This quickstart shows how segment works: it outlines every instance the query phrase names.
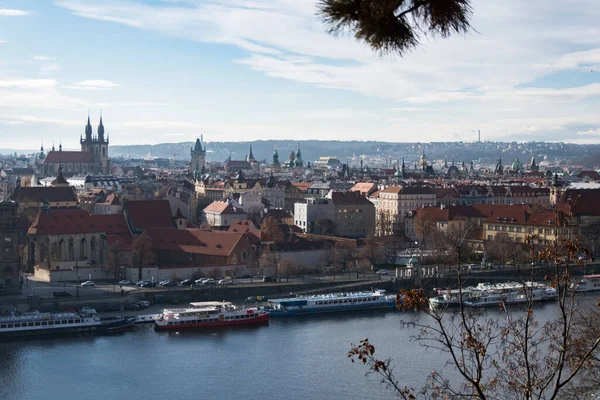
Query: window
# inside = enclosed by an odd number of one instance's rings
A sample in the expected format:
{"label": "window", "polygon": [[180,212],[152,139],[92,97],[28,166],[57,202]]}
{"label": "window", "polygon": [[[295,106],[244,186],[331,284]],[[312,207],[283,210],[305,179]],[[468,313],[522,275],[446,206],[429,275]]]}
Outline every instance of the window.
{"label": "window", "polygon": [[487,238],[487,240],[493,240],[493,236],[492,235],[488,235]]}
{"label": "window", "polygon": [[12,238],[8,237],[5,237],[4,240],[5,243],[10,243],[12,242]]}

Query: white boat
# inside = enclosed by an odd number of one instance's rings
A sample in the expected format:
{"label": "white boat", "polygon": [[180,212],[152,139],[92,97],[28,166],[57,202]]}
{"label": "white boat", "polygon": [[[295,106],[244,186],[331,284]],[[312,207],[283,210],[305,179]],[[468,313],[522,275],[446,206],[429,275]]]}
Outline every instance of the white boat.
{"label": "white boat", "polygon": [[480,296],[474,296],[464,300],[464,306],[475,307],[498,306],[501,304],[522,304],[531,301],[545,301],[556,300],[558,297],[558,293],[556,289],[548,287],[540,287],[536,288],[524,288],[512,290],[498,290],[484,291]]}
{"label": "white boat", "polygon": [[4,338],[8,337],[15,338],[47,336],[53,336],[85,334],[98,334],[115,332],[130,328],[134,325],[135,317],[96,317],[95,313],[82,312],[48,313],[41,313],[36,311],[4,318],[0,318],[0,338]]}
{"label": "white boat", "polygon": [[575,292],[585,292],[596,291],[600,290],[600,273],[595,275],[584,275],[583,278],[578,281],[571,284],[570,289]]}
{"label": "white boat", "polygon": [[269,314],[257,308],[239,308],[229,302],[195,302],[190,304],[190,308],[180,309],[166,309],[154,321],[156,330],[170,330],[193,329],[217,327],[233,325],[243,325],[263,323],[268,323],[269,319]]}
{"label": "white boat", "polygon": [[[534,282],[506,282],[493,284],[487,283],[481,283],[474,287],[468,287],[462,290],[462,301],[465,306],[475,307],[496,306],[502,303],[507,304],[513,304],[526,303],[530,297],[534,301],[540,301],[553,300],[558,298],[558,294],[556,290],[542,283]],[[451,290],[439,290],[436,296],[429,299],[430,306],[435,307],[441,307],[458,306],[460,303],[460,292],[456,289]]]}
{"label": "white boat", "polygon": [[262,309],[267,312],[272,316],[287,316],[324,313],[362,310],[367,309],[393,309],[396,305],[396,296],[386,294],[385,290],[375,289],[370,292],[336,293],[306,296],[300,296],[293,298],[284,298],[268,300],[267,304]]}

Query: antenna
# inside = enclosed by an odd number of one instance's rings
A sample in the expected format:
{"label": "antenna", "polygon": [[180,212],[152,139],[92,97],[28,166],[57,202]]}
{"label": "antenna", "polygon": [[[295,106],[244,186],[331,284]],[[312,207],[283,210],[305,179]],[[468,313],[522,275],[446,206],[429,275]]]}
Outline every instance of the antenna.
{"label": "antenna", "polygon": [[478,141],[480,144],[481,140],[481,133],[479,129],[478,131]]}

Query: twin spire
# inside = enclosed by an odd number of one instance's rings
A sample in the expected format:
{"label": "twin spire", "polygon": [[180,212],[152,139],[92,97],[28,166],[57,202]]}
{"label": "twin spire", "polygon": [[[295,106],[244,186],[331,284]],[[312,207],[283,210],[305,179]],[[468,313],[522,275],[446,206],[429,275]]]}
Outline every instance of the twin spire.
{"label": "twin spire", "polygon": [[79,141],[88,143],[95,142],[108,143],[108,136],[105,137],[105,130],[103,125],[102,116],[102,111],[100,111],[100,119],[99,124],[97,129],[97,133],[96,137],[93,136],[93,132],[91,124],[90,115],[88,110],[88,117],[87,124],[85,128],[85,139],[81,137]]}

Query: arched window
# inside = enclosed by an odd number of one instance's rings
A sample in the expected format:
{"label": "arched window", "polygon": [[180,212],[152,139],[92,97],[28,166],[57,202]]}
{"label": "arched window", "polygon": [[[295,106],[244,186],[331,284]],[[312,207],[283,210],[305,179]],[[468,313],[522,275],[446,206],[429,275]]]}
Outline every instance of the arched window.
{"label": "arched window", "polygon": [[80,245],[80,252],[79,259],[82,260],[87,260],[88,253],[87,246],[87,242],[85,238],[81,240]]}
{"label": "arched window", "polygon": [[11,286],[14,273],[14,269],[10,266],[5,266],[2,272],[2,276],[3,280],[5,286]]}
{"label": "arched window", "polygon": [[90,260],[93,265],[96,261],[96,238],[94,237],[92,237],[90,241]]}
{"label": "arched window", "polygon": [[74,241],[73,237],[70,237],[68,240],[68,261],[74,261],[75,257],[74,252]]}

